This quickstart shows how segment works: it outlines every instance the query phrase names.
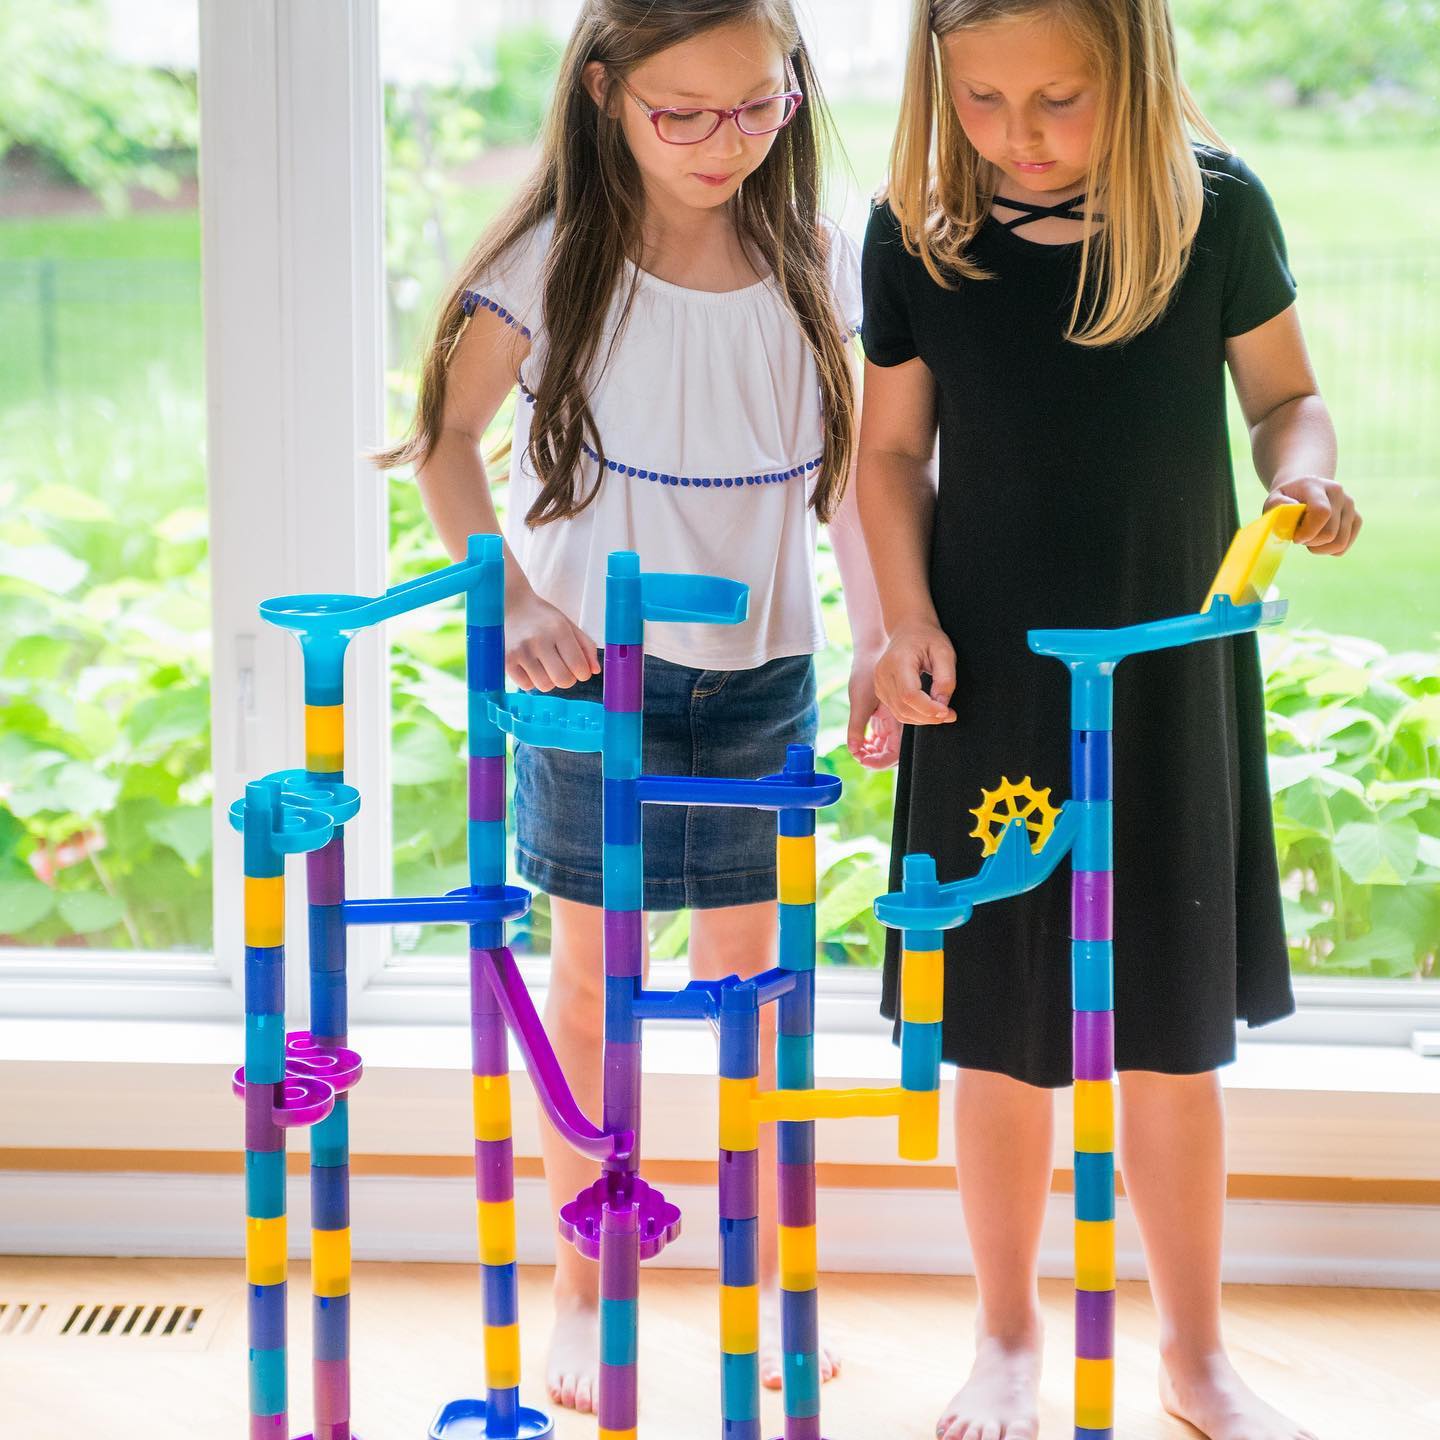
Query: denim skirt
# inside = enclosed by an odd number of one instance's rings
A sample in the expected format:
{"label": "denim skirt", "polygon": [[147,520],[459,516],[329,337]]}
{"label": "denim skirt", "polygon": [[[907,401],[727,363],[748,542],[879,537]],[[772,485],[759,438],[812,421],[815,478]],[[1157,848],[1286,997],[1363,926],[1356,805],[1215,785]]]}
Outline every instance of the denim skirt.
{"label": "denim skirt", "polygon": [[[812,656],[778,658],[751,670],[702,671],[649,656],[645,658],[643,763],[645,774],[755,779],[783,770],[789,744],[815,744],[819,716]],[[644,909],[717,908],[773,900],[776,895],[776,820],[774,812],[702,806],[645,805],[643,809]],[[517,867],[524,881],[551,895],[599,907],[602,903],[602,792],[601,756],[517,746],[515,760]],[[599,676],[556,693],[566,698],[600,702],[603,684]]]}

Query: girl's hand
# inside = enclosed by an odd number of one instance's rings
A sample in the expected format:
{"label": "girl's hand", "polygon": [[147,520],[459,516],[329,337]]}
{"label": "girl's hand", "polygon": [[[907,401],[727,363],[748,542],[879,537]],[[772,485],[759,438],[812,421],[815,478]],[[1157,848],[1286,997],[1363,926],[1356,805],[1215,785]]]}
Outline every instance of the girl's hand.
{"label": "girl's hand", "polygon": [[877,654],[856,651],[849,680],[849,718],[847,745],[854,758],[865,768],[884,769],[894,765],[898,759],[902,727],[888,708],[879,702],[875,687]]}
{"label": "girl's hand", "polygon": [[[936,623],[925,621],[905,623],[892,632],[888,646],[875,668],[875,688],[878,699],[902,723],[926,725],[952,723],[958,718],[948,704],[955,686],[955,651],[948,638]],[[921,686],[921,676],[928,673],[931,677],[930,694],[926,694]]]}
{"label": "girl's hand", "polygon": [[522,688],[543,691],[566,689],[599,673],[596,643],[555,607],[531,592],[507,600],[506,631],[506,668],[513,680]]}
{"label": "girl's hand", "polygon": [[1276,483],[1271,490],[1265,506],[1266,510],[1285,503],[1304,503],[1307,508],[1299,523],[1293,540],[1317,554],[1341,555],[1352,545],[1363,523],[1353,500],[1336,481],[1313,476],[1302,476]]}

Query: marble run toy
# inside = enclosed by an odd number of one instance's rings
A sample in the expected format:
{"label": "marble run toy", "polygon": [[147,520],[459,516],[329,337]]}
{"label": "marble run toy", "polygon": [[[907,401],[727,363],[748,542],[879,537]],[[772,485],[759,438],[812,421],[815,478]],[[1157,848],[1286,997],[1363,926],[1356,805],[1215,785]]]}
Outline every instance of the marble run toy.
{"label": "marble run toy", "polygon": [[[777,1124],[784,1440],[820,1440],[814,1122],[860,1115],[896,1117],[901,1156],[921,1161],[938,1153],[941,965],[907,965],[900,1085],[847,1091],[814,1088],[815,814],[839,798],[840,780],[816,771],[810,747],[790,746],[782,771],[756,780],[645,774],[642,766],[644,622],[735,624],[746,617],[747,588],[727,579],[643,572],[633,552],[612,554],[607,571],[603,703],[504,691],[503,550],[498,536],[473,536],[464,561],[377,597],[297,595],[266,602],[261,615],[298,635],[305,668],[306,766],[250,783],[230,818],[244,836],[246,904],[246,1048],[234,1086],[245,1102],[251,1440],[287,1440],[285,1130],[310,1127],[316,1415],[311,1440],[350,1440],[347,1108],[362,1062],[346,1045],[345,953],[350,925],[450,922],[469,926],[476,1190],[483,1301],[486,1398],[447,1401],[430,1427],[431,1440],[537,1440],[554,1432],[549,1415],[521,1403],[508,1039],[513,1037],[547,1119],[576,1151],[598,1162],[599,1178],[560,1211],[561,1237],[600,1264],[599,1440],[638,1440],[638,1268],[679,1234],[681,1212],[639,1173],[643,1024],[652,1020],[709,1022],[719,1030],[720,1434],[727,1440],[759,1440],[758,1138],[761,1124]],[[343,832],[361,798],[343,779],[343,658],[348,640],[366,626],[463,593],[467,621],[469,884],[442,897],[350,900],[344,891]],[[598,754],[603,778],[604,1096],[599,1122],[581,1112],[505,940],[504,925],[528,912],[529,892],[505,883],[506,735],[521,743]],[[677,992],[643,987],[641,809],[645,804],[715,805],[773,810],[777,823],[779,965],[755,978],[692,983]],[[284,864],[287,855],[307,854],[312,1030],[285,1036]],[[777,1088],[760,1089],[760,1011],[772,1003],[777,1012]]]}
{"label": "marble run toy", "polygon": [[1116,667],[1128,656],[1246,633],[1282,620],[1286,605],[1263,599],[1305,507],[1286,505],[1273,508],[1237,533],[1199,613],[1111,630],[1035,630],[1027,636],[1031,651],[1063,661],[1071,671],[1071,796],[1057,810],[1049,804],[1050,790],[1036,790],[1028,776],[1017,786],[1004,779],[974,812],[985,860],[974,878],[940,884],[933,858],[918,853],[903,857],[902,890],[876,900],[875,913],[883,925],[902,930],[901,1015],[907,1019],[915,975],[928,991],[943,962],[943,931],[967,923],[977,905],[1008,899],[1044,883],[1067,853],[1071,856],[1074,1091],[1075,1440],[1114,1440],[1115,1221],[1112,803],[1113,680]]}

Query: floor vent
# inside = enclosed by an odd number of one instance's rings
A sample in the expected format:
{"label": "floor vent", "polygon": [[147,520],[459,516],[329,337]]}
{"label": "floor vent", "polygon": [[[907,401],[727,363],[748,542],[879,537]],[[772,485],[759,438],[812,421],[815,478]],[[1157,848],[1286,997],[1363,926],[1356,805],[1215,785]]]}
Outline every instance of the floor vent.
{"label": "floor vent", "polygon": [[0,1300],[0,1342],[24,1337],[54,1341],[122,1341],[128,1343],[163,1344],[170,1348],[207,1348],[223,1307],[174,1301],[140,1303],[90,1299],[66,1300]]}

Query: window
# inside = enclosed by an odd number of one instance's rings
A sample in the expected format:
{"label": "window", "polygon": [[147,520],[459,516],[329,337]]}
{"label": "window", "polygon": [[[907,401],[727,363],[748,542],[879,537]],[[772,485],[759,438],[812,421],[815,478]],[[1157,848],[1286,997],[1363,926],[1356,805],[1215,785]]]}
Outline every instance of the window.
{"label": "window", "polygon": [[127,30],[116,6],[40,7],[0,23],[0,55],[18,108],[0,123],[9,145],[0,157],[0,329],[8,339],[0,359],[0,874],[0,954],[8,962],[54,948],[54,965],[190,971],[207,962],[211,944],[210,617],[204,443],[199,216],[196,179],[198,19],[194,0],[158,0],[142,29]]}

